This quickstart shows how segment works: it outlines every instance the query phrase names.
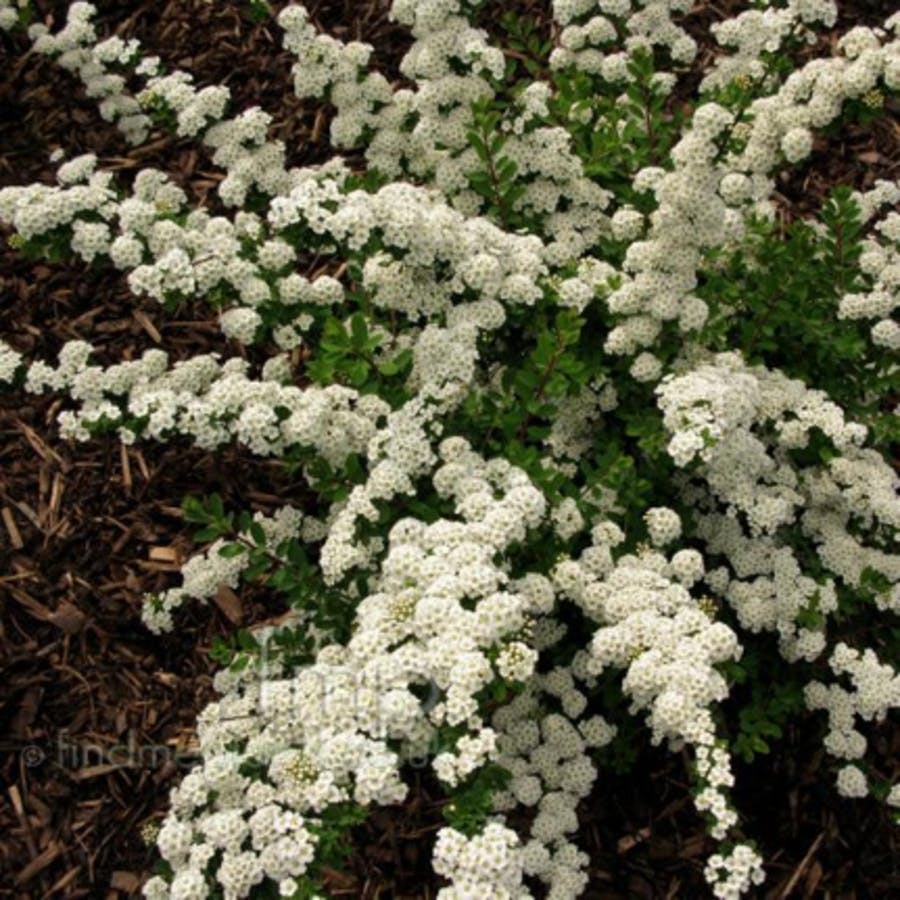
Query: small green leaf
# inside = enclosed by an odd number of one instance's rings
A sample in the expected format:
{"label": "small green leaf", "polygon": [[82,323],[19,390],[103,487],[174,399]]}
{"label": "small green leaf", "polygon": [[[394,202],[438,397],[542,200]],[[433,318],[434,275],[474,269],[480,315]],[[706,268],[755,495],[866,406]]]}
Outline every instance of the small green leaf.
{"label": "small green leaf", "polygon": [[215,518],[220,520],[225,518],[225,513],[223,500],[219,494],[213,493],[208,497],[207,504],[211,515]]}
{"label": "small green leaf", "polygon": [[262,547],[266,545],[266,534],[261,524],[256,521],[252,521],[250,524],[248,529],[252,539],[257,546]]}
{"label": "small green leaf", "polygon": [[206,543],[214,540],[222,535],[222,529],[215,525],[210,525],[195,532],[193,536],[193,540],[198,543]]}
{"label": "small green leaf", "polygon": [[209,516],[199,498],[192,496],[187,496],[182,502],[182,509],[185,520],[189,522],[205,524],[209,520]]}
{"label": "small green leaf", "polygon": [[357,349],[362,349],[366,347],[368,335],[368,330],[365,317],[362,312],[357,312],[350,318],[352,345]]}
{"label": "small green leaf", "polygon": [[243,545],[238,543],[228,543],[221,546],[218,551],[218,555],[224,558],[229,559],[239,556],[245,552],[247,548]]}

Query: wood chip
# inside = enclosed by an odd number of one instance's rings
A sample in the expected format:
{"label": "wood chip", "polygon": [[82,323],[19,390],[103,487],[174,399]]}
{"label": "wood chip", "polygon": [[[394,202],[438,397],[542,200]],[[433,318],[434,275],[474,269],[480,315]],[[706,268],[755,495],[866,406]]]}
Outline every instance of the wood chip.
{"label": "wood chip", "polygon": [[237,625],[242,623],[244,614],[242,604],[240,598],[231,588],[224,584],[220,585],[214,598],[215,603],[220,610],[232,624]]}
{"label": "wood chip", "polygon": [[321,870],[322,876],[326,882],[331,892],[356,886],[356,878],[352,874],[329,867],[322,866]]}
{"label": "wood chip", "polygon": [[37,716],[44,694],[44,688],[38,685],[32,685],[26,689],[19,703],[19,707],[9,726],[9,733],[18,740],[27,741],[27,737],[31,732],[31,728]]}
{"label": "wood chip", "polygon": [[64,477],[60,471],[54,474],[49,505],[49,509],[51,518],[51,528],[54,527],[55,521],[60,510],[62,500],[65,490],[66,482]]}
{"label": "wood chip", "polygon": [[163,341],[160,333],[153,323],[145,313],[138,309],[134,309],[133,314],[134,318],[148,334],[155,343],[159,344]]}
{"label": "wood chip", "polygon": [[7,586],[6,590],[15,599],[34,617],[43,621],[49,621],[51,616],[50,610],[22,590],[11,586]]}
{"label": "wood chip", "polygon": [[51,900],[51,898],[59,897],[64,888],[71,884],[82,871],[82,866],[76,865],[67,872],[57,881],[53,885],[43,896],[42,900]]}
{"label": "wood chip", "polygon": [[112,873],[110,884],[111,889],[125,892],[129,896],[135,896],[138,892],[141,886],[142,879],[139,875],[133,872],[118,870]]}
{"label": "wood chip", "polygon": [[133,483],[130,462],[127,445],[124,444],[120,444],[120,459],[122,471],[122,479],[123,487],[126,493],[130,495]]}
{"label": "wood chip", "polygon": [[113,556],[119,555],[131,539],[134,533],[134,526],[129,526],[116,541],[113,545],[111,552]]}
{"label": "wood chip", "polygon": [[39,517],[28,503],[12,500],[11,504],[40,531],[44,530]]}
{"label": "wood chip", "polygon": [[51,490],[51,476],[53,467],[51,462],[43,462],[39,468],[38,477],[38,491],[39,495],[38,510],[38,516],[42,529],[47,525],[49,514],[49,506],[47,498]]}
{"label": "wood chip", "polygon": [[20,791],[16,785],[12,785],[8,791],[13,808],[16,813],[20,818],[24,817],[25,812]]}
{"label": "wood chip", "polygon": [[173,563],[180,563],[180,555],[175,547],[171,546],[164,547],[151,547],[149,553],[149,559],[155,561]]}
{"label": "wood chip", "polygon": [[151,478],[148,466],[142,453],[139,449],[135,449],[133,452],[144,480],[149,482]]}
{"label": "wood chip", "polygon": [[619,855],[623,855],[639,844],[647,840],[651,834],[650,828],[644,828],[631,835],[627,835],[623,837],[617,842],[616,851]]}
{"label": "wood chip", "polygon": [[56,610],[51,613],[49,620],[57,627],[68,634],[76,634],[82,630],[86,621],[86,617],[80,609],[70,602],[64,601]]}
{"label": "wood chip", "polygon": [[706,834],[702,833],[690,837],[683,843],[680,853],[680,857],[688,859],[700,856],[707,852],[708,844],[708,839]]}
{"label": "wood chip", "polygon": [[171,505],[159,504],[157,508],[159,512],[165,515],[180,519],[183,519],[184,515],[183,511],[180,507]]}
{"label": "wood chip", "polygon": [[146,561],[140,560],[137,564],[140,569],[149,572],[176,572],[180,570],[180,565],[176,563],[168,563],[152,561]]}
{"label": "wood chip", "polygon": [[312,131],[310,135],[310,142],[314,144],[319,142],[326,122],[326,113],[324,107],[321,107],[317,110]]}
{"label": "wood chip", "polygon": [[22,885],[30,881],[40,872],[54,861],[63,851],[63,847],[57,843],[54,842],[24,867],[15,878],[15,884]]}
{"label": "wood chip", "polygon": [[18,550],[24,548],[24,543],[16,523],[11,508],[4,506],[1,514],[13,548]]}
{"label": "wood chip", "polygon": [[803,894],[804,900],[810,900],[817,895],[817,890],[824,875],[824,871],[822,866],[817,860],[813,860],[805,881]]}
{"label": "wood chip", "polygon": [[778,895],[779,900],[786,900],[792,893],[795,887],[811,862],[815,854],[827,834],[823,831],[815,839],[800,862],[795,869],[787,883]]}
{"label": "wood chip", "polygon": [[94,326],[93,330],[100,334],[118,334],[129,330],[132,326],[132,320],[127,318],[116,319],[116,320],[101,322]]}

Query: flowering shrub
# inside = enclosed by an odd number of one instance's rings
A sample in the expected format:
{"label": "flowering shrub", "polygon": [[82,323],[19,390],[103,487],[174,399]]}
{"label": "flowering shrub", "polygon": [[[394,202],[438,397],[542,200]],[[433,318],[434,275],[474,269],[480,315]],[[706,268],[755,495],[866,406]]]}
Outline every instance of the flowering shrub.
{"label": "flowering shrub", "polygon": [[[222,172],[219,215],[195,204],[163,171],[143,169],[128,187],[86,155],[61,164],[55,186],[36,184],[0,190],[0,216],[24,254],[66,256],[125,272],[131,291],[170,308],[197,296],[218,310],[223,337],[266,351],[265,365],[212,353],[172,363],[164,349],[102,367],[86,342],[68,342],[55,361],[28,359],[0,344],[0,380],[34,393],[57,390],[71,401],[59,417],[61,434],[81,441],[111,430],[125,443],[187,436],[204,449],[234,441],[301,472],[316,502],[269,516],[226,510],[220,498],[188,498],[183,508],[205,550],[184,566],[181,584],[145,600],[145,624],[156,633],[172,629],[184,603],[209,600],[221,585],[264,584],[290,611],[278,624],[243,635],[235,652],[218,647],[220,698],[197,721],[203,761],[174,791],[158,844],[164,867],[143,889],[150,900],[317,895],[320,871],[340,857],[343,836],[374,805],[401,802],[409,763],[428,759],[449,800],[432,863],[448,883],[440,898],[577,897],[588,883],[576,809],[601,773],[606,751],[637,716],[654,742],[690,752],[695,803],[720,847],[705,869],[714,896],[735,898],[763,881],[762,862],[730,799],[733,754],[752,759],[801,707],[825,711],[838,792],[900,804],[900,790],[867,771],[865,724],[900,705],[896,633],[881,627],[900,612],[899,482],[887,456],[896,440],[900,329],[900,184],[880,180],[867,192],[839,186],[816,214],[785,226],[776,219],[775,179],[805,162],[818,138],[875,116],[900,88],[900,13],[876,30],[857,26],[817,55],[808,52],[838,17],[832,0],[762,3],[712,27],[721,49],[690,98],[681,89],[698,47],[682,26],[690,0],[553,0],[554,41],[519,16],[502,16],[503,47],[481,26],[494,14],[483,0],[394,0],[390,14],[413,35],[398,87],[369,65],[372,47],[319,34],[300,4],[278,14],[298,96],[331,104],[331,144],[366,161],[353,169],[341,154],[319,167],[290,168],[261,108],[232,113],[226,86],[202,86],[117,37],[100,40],[89,3],[73,3],[61,31],[30,25],[32,45],[81,79],[103,115],[137,145],[158,127],[198,140]],[[726,702],[734,684],[767,689],[735,721]],[[11,28],[24,19],[11,2],[0,3],[0,24]]]}

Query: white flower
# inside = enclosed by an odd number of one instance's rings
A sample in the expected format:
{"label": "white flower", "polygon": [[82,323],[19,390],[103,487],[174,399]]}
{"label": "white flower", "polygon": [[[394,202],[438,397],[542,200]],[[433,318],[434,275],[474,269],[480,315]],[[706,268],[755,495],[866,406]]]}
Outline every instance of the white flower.
{"label": "white flower", "polygon": [[681,535],[681,520],[675,512],[667,508],[660,507],[647,510],[644,515],[644,519],[647,525],[651,541],[657,546],[664,546],[676,540]]}
{"label": "white flower", "polygon": [[226,337],[232,338],[244,344],[249,344],[253,343],[257,330],[262,323],[262,318],[256,310],[243,307],[236,307],[221,314],[219,318],[220,326]]}
{"label": "white flower", "polygon": [[845,797],[856,798],[862,797],[868,795],[868,783],[865,775],[856,765],[846,765],[839,770],[837,778],[837,787],[838,793]]}
{"label": "white flower", "polygon": [[783,138],[781,144],[781,148],[787,160],[792,163],[797,162],[807,157],[810,153],[812,149],[812,136],[808,129],[804,128],[794,128],[787,132]]}

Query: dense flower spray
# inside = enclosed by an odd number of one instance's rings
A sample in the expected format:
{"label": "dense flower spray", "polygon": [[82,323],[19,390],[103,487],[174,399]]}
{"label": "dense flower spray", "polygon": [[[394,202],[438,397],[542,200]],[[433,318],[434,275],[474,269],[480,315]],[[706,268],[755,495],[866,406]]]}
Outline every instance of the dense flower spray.
{"label": "dense flower spray", "polygon": [[[259,629],[215,679],[221,696],[197,720],[202,761],[175,789],[157,843],[166,870],[143,887],[149,900],[315,896],[337,840],[373,806],[402,802],[410,761],[425,760],[447,792],[446,819],[432,850],[442,898],[577,898],[589,884],[577,813],[631,716],[646,724],[651,742],[690,754],[694,803],[719,846],[704,870],[714,897],[737,898],[763,881],[763,861],[731,800],[734,753],[765,752],[761,735],[728,725],[730,687],[772,665],[787,712],[824,710],[838,792],[852,798],[875,792],[897,807],[899,791],[867,772],[865,726],[900,705],[895,642],[875,636],[879,622],[900,612],[899,481],[885,454],[900,432],[885,399],[897,395],[900,336],[900,184],[881,180],[864,191],[838,190],[812,219],[778,230],[775,179],[811,157],[820,131],[873,115],[900,86],[900,16],[843,34],[828,52],[793,68],[791,50],[813,46],[838,18],[832,0],[761,3],[711,28],[721,48],[688,105],[676,93],[698,50],[684,26],[689,0],[553,0],[554,42],[514,18],[502,21],[515,53],[491,43],[477,0],[394,0],[390,15],[413,36],[394,85],[371,66],[372,47],[318,33],[303,5],[289,4],[278,15],[298,97],[329,102],[334,150],[362,150],[364,172],[337,156],[323,165],[288,169],[286,147],[269,136],[270,114],[256,107],[232,115],[229,90],[165,68],[134,41],[99,37],[90,3],[72,3],[63,29],[29,28],[35,52],[55,57],[134,145],[162,126],[197,142],[223,175],[217,189],[224,215],[199,207],[164,171],[142,169],[127,189],[90,154],[62,162],[55,183],[0,189],[0,217],[26,252],[64,252],[123,273],[133,294],[170,308],[199,297],[218,311],[223,350],[172,362],[163,348],[103,367],[86,341],[66,343],[55,360],[29,359],[0,341],[0,382],[69,399],[59,418],[61,435],[83,441],[110,430],[124,443],[185,437],[210,450],[231,441],[297,469],[317,499],[314,508],[234,516],[217,500],[184,504],[207,546],[183,567],[181,583],[146,599],[144,621],[156,633],[175,628],[181,605],[259,581],[291,607],[278,625]],[[270,354],[257,368],[234,348],[254,343]],[[0,28],[20,23],[17,5],[0,0]],[[627,716],[603,705],[611,686],[624,701]]]}

